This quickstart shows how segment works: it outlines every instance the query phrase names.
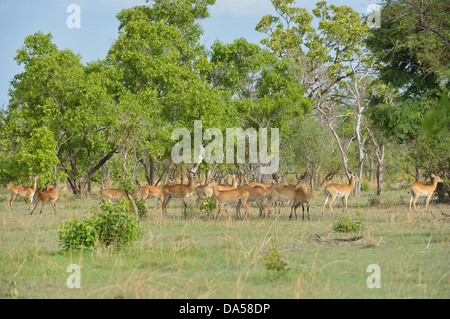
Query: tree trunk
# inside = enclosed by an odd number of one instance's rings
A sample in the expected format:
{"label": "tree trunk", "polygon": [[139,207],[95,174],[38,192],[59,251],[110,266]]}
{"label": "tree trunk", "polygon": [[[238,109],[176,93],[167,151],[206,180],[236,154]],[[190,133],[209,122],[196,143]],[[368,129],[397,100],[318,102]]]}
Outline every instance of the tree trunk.
{"label": "tree trunk", "polygon": [[380,161],[382,162],[378,162],[377,169],[377,175],[376,173],[377,181],[377,195],[380,196],[381,196],[382,188],[383,168],[384,164],[383,162],[385,161]]}
{"label": "tree trunk", "polygon": [[89,182],[94,174],[117,152],[117,149],[113,149],[100,160],[95,166],[90,169],[88,173],[84,179],[83,178],[79,178],[75,180],[69,180],[74,193],[78,198],[82,198],[82,194],[85,187]]}
{"label": "tree trunk", "polygon": [[149,185],[153,186],[154,184],[154,180],[155,164],[154,158],[150,156],[149,158],[150,164],[149,180],[148,181]]}

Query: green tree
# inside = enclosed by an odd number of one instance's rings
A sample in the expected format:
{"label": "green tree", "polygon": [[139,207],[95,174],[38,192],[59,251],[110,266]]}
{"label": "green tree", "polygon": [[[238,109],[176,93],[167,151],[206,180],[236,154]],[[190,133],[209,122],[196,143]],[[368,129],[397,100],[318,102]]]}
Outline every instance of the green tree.
{"label": "green tree", "polygon": [[399,1],[389,0],[381,0],[380,4],[381,8],[381,21],[380,28],[372,28],[367,40],[367,45],[374,54],[379,62],[378,66],[380,73],[380,78],[386,83],[392,83],[395,87],[402,88],[403,96],[418,96],[428,91],[447,86],[450,74],[449,41],[450,33],[449,29],[450,13],[450,5],[447,1],[433,0],[403,0]]}
{"label": "green tree", "polygon": [[124,85],[118,92],[116,100],[122,124],[118,133],[123,161],[122,170],[122,177],[135,175],[126,173],[127,162],[130,158],[127,153],[132,150],[138,162],[143,165],[148,184],[154,184],[154,173],[157,165],[156,161],[166,162],[166,172],[170,164],[170,151],[175,142],[170,139],[171,133],[176,127],[184,127],[193,130],[193,120],[202,120],[203,129],[210,127],[226,127],[231,110],[225,107],[225,102],[219,89],[212,87],[203,75],[211,69],[204,46],[199,43],[203,31],[198,21],[209,16],[208,6],[215,2],[211,0],[185,0],[181,1],[154,1],[153,5],[146,5],[123,10],[117,16],[120,22],[118,39],[112,46],[108,54],[108,62],[120,71],[120,82]]}
{"label": "green tree", "polygon": [[59,50],[51,41],[52,35],[39,32],[26,38],[23,47],[18,50],[15,59],[25,70],[21,73],[15,76],[11,83],[10,99],[4,120],[4,137],[11,140],[10,147],[11,154],[10,165],[19,167],[5,181],[21,179],[25,172],[42,176],[41,182],[54,182],[66,176],[73,192],[80,196],[92,177],[104,163],[116,153],[115,143],[105,138],[115,115],[112,103],[102,82],[103,74],[89,70],[89,66],[82,66],[80,56],[67,49]]}
{"label": "green tree", "polygon": [[[362,135],[361,119],[365,102],[351,94],[355,84],[359,85],[362,79],[366,80],[370,74],[372,63],[369,53],[365,47],[364,40],[368,33],[368,27],[361,19],[358,13],[348,6],[327,5],[326,1],[318,1],[311,14],[305,9],[294,6],[294,0],[272,0],[272,4],[278,16],[268,15],[262,18],[255,30],[268,34],[261,42],[289,63],[292,76],[306,88],[308,97],[314,101],[314,108],[318,115],[324,119],[333,135],[340,151],[345,172],[349,178],[348,149],[349,143],[343,141],[347,138],[339,132],[350,119],[353,129],[353,135],[350,140],[356,139],[358,143],[359,155],[358,170],[361,174],[364,155],[364,141]],[[318,20],[317,27],[313,24],[314,18]],[[356,87],[360,92],[362,87]]]}

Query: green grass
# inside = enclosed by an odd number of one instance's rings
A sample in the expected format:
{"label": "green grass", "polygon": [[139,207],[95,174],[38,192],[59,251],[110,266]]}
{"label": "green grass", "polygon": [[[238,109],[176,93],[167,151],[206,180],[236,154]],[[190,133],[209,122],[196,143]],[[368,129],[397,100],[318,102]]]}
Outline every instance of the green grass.
{"label": "green grass", "polygon": [[[159,208],[141,220],[145,236],[133,245],[122,249],[97,248],[92,250],[64,250],[59,247],[57,225],[71,217],[79,218],[91,215],[90,209],[98,203],[98,198],[79,200],[70,195],[61,194],[57,204],[58,213],[54,216],[50,206],[45,206],[42,214],[28,215],[24,201],[14,201],[13,212],[9,212],[6,193],[0,194],[0,298],[450,298],[449,256],[450,250],[449,221],[435,220],[425,212],[423,200],[419,203],[420,214],[407,216],[409,198],[405,191],[386,192],[378,204],[369,206],[370,195],[366,192],[359,198],[349,198],[349,213],[354,218],[358,209],[364,227],[360,233],[341,233],[333,231],[333,224],[337,218],[343,216],[341,202],[335,205],[335,217],[327,211],[321,217],[322,194],[317,193],[311,211],[311,220],[307,221],[297,220],[288,220],[289,210],[277,218],[259,219],[257,207],[252,207],[250,220],[236,220],[234,208],[229,209],[232,219],[228,220],[225,212],[217,223],[201,215],[191,199],[188,210],[188,218],[184,220],[180,201],[174,200],[170,203],[167,217],[161,217]],[[284,276],[273,276],[272,270],[266,268],[264,257],[273,246],[280,253],[287,264]],[[366,280],[369,275],[366,271],[369,264],[378,264],[381,270],[381,289],[367,289]],[[81,268],[81,289],[68,289],[65,282],[70,274],[66,270],[69,264],[78,264]],[[309,238],[317,234],[326,238],[347,238],[362,235],[362,239],[352,243],[314,241]],[[432,203],[432,209],[437,217],[443,212],[449,213],[449,206]],[[148,206],[152,207],[155,202],[149,201]]]}

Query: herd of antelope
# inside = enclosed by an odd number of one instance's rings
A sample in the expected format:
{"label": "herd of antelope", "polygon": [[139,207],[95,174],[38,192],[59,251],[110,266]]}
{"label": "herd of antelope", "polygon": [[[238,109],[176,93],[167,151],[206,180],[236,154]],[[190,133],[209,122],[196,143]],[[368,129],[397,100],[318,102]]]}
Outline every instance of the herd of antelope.
{"label": "herd of antelope", "polygon": [[[250,182],[245,184],[243,173],[232,173],[233,184],[218,184],[217,175],[212,178],[204,185],[200,185],[202,182],[196,173],[188,170],[188,184],[179,184],[172,180],[162,187],[150,186],[143,186],[133,193],[129,194],[124,190],[110,189],[105,189],[100,192],[101,201],[98,206],[109,200],[117,202],[123,199],[132,197],[144,201],[149,198],[157,199],[156,207],[161,202],[162,214],[166,214],[167,207],[172,198],[183,199],[184,214],[186,218],[187,199],[195,193],[197,197],[197,207],[203,198],[214,196],[218,204],[218,210],[215,218],[216,222],[224,208],[229,219],[227,205],[236,205],[236,217],[240,220],[240,209],[242,205],[245,210],[245,219],[249,218],[249,203],[257,203],[259,210],[259,217],[263,217],[270,216],[272,204],[281,213],[280,203],[287,203],[291,209],[289,219],[294,215],[297,220],[297,208],[302,206],[302,217],[304,221],[305,205],[309,221],[310,217],[310,205],[312,198],[312,193],[305,181],[306,173],[300,177],[296,174],[297,184],[290,184],[282,177],[272,173],[273,183]],[[28,198],[27,209],[29,210],[35,197],[35,203],[31,215],[41,201],[41,212],[44,204],[51,203],[56,214],[56,207],[55,203],[58,197],[58,190],[50,186],[46,186],[42,189],[37,190],[37,182],[38,176],[32,176],[33,183],[32,187],[12,186],[10,190],[11,197],[9,201],[10,212],[12,209],[12,203],[18,197]],[[356,182],[362,180],[355,174],[350,172],[350,180],[348,184],[330,184],[325,187],[325,201],[322,208],[322,217],[328,202],[331,213],[333,213],[333,205],[337,197],[342,199],[344,213],[348,213],[347,206],[348,197],[354,188]],[[426,211],[429,212],[429,203],[438,183],[444,181],[432,173],[432,185],[427,185],[423,182],[416,181],[410,188],[411,197],[409,205],[409,213],[413,205],[417,214],[416,202],[420,196],[426,197]]]}

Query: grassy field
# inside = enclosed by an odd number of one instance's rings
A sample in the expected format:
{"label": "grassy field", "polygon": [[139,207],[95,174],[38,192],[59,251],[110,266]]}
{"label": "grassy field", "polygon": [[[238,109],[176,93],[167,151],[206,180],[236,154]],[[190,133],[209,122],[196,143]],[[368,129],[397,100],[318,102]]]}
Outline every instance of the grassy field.
{"label": "grassy field", "polygon": [[[335,217],[326,210],[325,216],[321,216],[322,193],[317,195],[311,210],[311,221],[288,220],[289,210],[277,218],[257,219],[257,207],[252,207],[250,220],[228,220],[224,213],[218,223],[209,220],[194,207],[191,199],[187,220],[182,217],[181,201],[172,200],[166,217],[161,217],[159,209],[141,220],[145,235],[141,240],[123,249],[64,250],[59,247],[57,226],[71,217],[79,218],[91,215],[91,208],[98,203],[98,198],[78,200],[72,195],[61,194],[57,203],[58,211],[55,216],[50,206],[46,206],[42,214],[28,215],[25,201],[16,200],[11,214],[8,209],[6,192],[0,193],[0,298],[450,298],[450,236],[449,221],[435,220],[424,209],[424,201],[420,200],[420,214],[408,216],[408,194],[403,190],[385,193],[381,202],[374,206],[374,196],[367,192],[359,198],[349,198],[349,212],[354,218],[357,212],[364,225],[363,230],[357,233],[341,233],[334,231],[332,225],[342,213],[341,202],[335,205]],[[71,263],[81,266],[81,289],[69,289],[65,283],[70,274],[66,269]],[[381,289],[368,289],[366,282],[371,273],[366,270],[371,263],[380,266]],[[271,248],[280,253],[281,258],[272,258],[272,262],[285,261],[284,274],[267,268],[267,255]],[[321,242],[311,239],[314,234],[327,238],[348,238],[360,235],[362,239],[351,243],[331,241]],[[449,213],[449,206],[432,203],[432,209],[438,218],[441,212]],[[149,200],[148,205],[153,206],[154,202]]]}

